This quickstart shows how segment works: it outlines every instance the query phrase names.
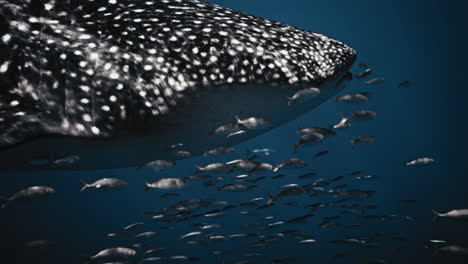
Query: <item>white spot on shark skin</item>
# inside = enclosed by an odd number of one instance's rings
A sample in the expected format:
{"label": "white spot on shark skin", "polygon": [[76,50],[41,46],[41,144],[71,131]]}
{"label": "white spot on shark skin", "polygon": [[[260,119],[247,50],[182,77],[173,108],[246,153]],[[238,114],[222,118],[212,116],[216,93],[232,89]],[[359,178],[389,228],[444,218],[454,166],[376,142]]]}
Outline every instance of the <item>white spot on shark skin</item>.
{"label": "white spot on shark skin", "polygon": [[83,114],[83,116],[82,117],[85,122],[92,122],[92,117],[88,114]]}
{"label": "white spot on shark skin", "polygon": [[94,126],[91,127],[91,132],[96,135],[99,135],[100,133],[100,129]]}
{"label": "white spot on shark skin", "polygon": [[8,43],[10,41],[11,37],[11,35],[10,34],[6,34],[2,36],[2,40],[4,43]]}
{"label": "white spot on shark skin", "polygon": [[5,73],[8,69],[10,62],[11,61],[5,61],[0,67],[0,73]]}
{"label": "white spot on shark skin", "polygon": [[111,72],[111,75],[110,73],[109,78],[114,79],[119,79],[120,75],[116,72]]}

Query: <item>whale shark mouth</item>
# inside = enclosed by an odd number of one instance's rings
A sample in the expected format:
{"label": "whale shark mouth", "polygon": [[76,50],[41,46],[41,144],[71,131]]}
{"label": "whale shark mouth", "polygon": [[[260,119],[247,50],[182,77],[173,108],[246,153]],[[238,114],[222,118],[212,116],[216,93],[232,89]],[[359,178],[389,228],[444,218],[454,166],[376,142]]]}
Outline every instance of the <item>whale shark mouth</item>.
{"label": "whale shark mouth", "polygon": [[[338,91],[340,82],[357,57],[355,51],[341,42],[322,35],[196,0],[104,1],[32,1],[0,0],[0,87],[0,148],[0,157],[5,168],[17,168],[19,156],[23,162],[31,153],[45,155],[77,154],[82,157],[80,168],[135,165],[150,158],[167,157],[167,145],[182,142],[196,155],[212,146],[236,144],[266,131],[254,131],[227,141],[225,137],[210,136],[208,131],[237,117],[261,116],[272,121],[270,128],[278,126],[315,107]],[[302,88],[311,86],[320,87],[322,92],[318,98],[288,107],[287,98]],[[36,153],[44,149],[47,153]]]}

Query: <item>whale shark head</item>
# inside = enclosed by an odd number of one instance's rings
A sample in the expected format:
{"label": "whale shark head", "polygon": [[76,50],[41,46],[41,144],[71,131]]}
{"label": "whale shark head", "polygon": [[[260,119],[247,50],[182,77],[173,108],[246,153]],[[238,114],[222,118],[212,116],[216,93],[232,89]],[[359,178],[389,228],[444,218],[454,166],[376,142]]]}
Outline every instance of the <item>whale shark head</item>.
{"label": "whale shark head", "polygon": [[[0,58],[0,157],[5,167],[17,166],[34,155],[59,155],[67,153],[81,156],[80,168],[135,165],[152,159],[168,157],[167,147],[180,141],[196,155],[218,145],[233,145],[280,125],[313,108],[337,92],[340,84],[356,57],[355,51],[339,41],[322,35],[197,0],[159,0],[137,1],[126,0],[48,1],[32,1],[0,0],[0,47],[2,51]],[[241,119],[257,116],[272,122],[266,129],[252,131],[227,139],[225,135],[217,135],[209,132],[221,125],[235,121],[235,115]],[[320,87],[320,95],[311,100],[288,106],[288,98],[301,89],[309,87]]]}

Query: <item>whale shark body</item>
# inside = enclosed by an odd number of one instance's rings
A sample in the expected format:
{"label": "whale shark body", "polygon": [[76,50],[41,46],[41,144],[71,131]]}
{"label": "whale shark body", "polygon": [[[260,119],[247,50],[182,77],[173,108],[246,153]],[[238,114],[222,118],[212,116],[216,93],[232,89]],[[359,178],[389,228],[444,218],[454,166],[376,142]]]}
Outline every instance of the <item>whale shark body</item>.
{"label": "whale shark body", "polygon": [[[36,156],[77,155],[81,158],[77,168],[93,168],[137,165],[151,160],[169,157],[168,146],[181,142],[196,156],[218,145],[234,145],[268,130],[249,131],[245,134],[227,139],[225,136],[209,134],[214,128],[232,121],[236,115],[241,118],[256,116],[271,120],[270,129],[291,120],[315,107],[339,91],[341,83],[356,58],[356,51],[340,42],[322,35],[197,0],[158,0],[136,1],[132,0],[40,1],[0,0],[0,139],[1,169],[18,168]],[[318,87],[322,90],[319,96],[304,102],[288,106],[288,97],[305,87]]]}

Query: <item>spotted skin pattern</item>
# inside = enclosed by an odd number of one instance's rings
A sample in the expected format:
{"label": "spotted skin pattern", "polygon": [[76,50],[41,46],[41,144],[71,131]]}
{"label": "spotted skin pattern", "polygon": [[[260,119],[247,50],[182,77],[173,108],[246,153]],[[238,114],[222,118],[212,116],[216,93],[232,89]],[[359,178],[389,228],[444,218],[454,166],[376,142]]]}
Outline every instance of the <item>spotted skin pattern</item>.
{"label": "spotted skin pattern", "polygon": [[356,56],[355,51],[339,41],[314,33],[197,0],[124,0],[46,1],[0,0],[0,65],[0,146],[9,146],[38,135],[57,134],[70,136],[103,137],[114,135],[131,122],[164,116],[201,89],[223,85],[260,83],[265,84],[282,83],[292,85],[324,82],[354,61]]}

